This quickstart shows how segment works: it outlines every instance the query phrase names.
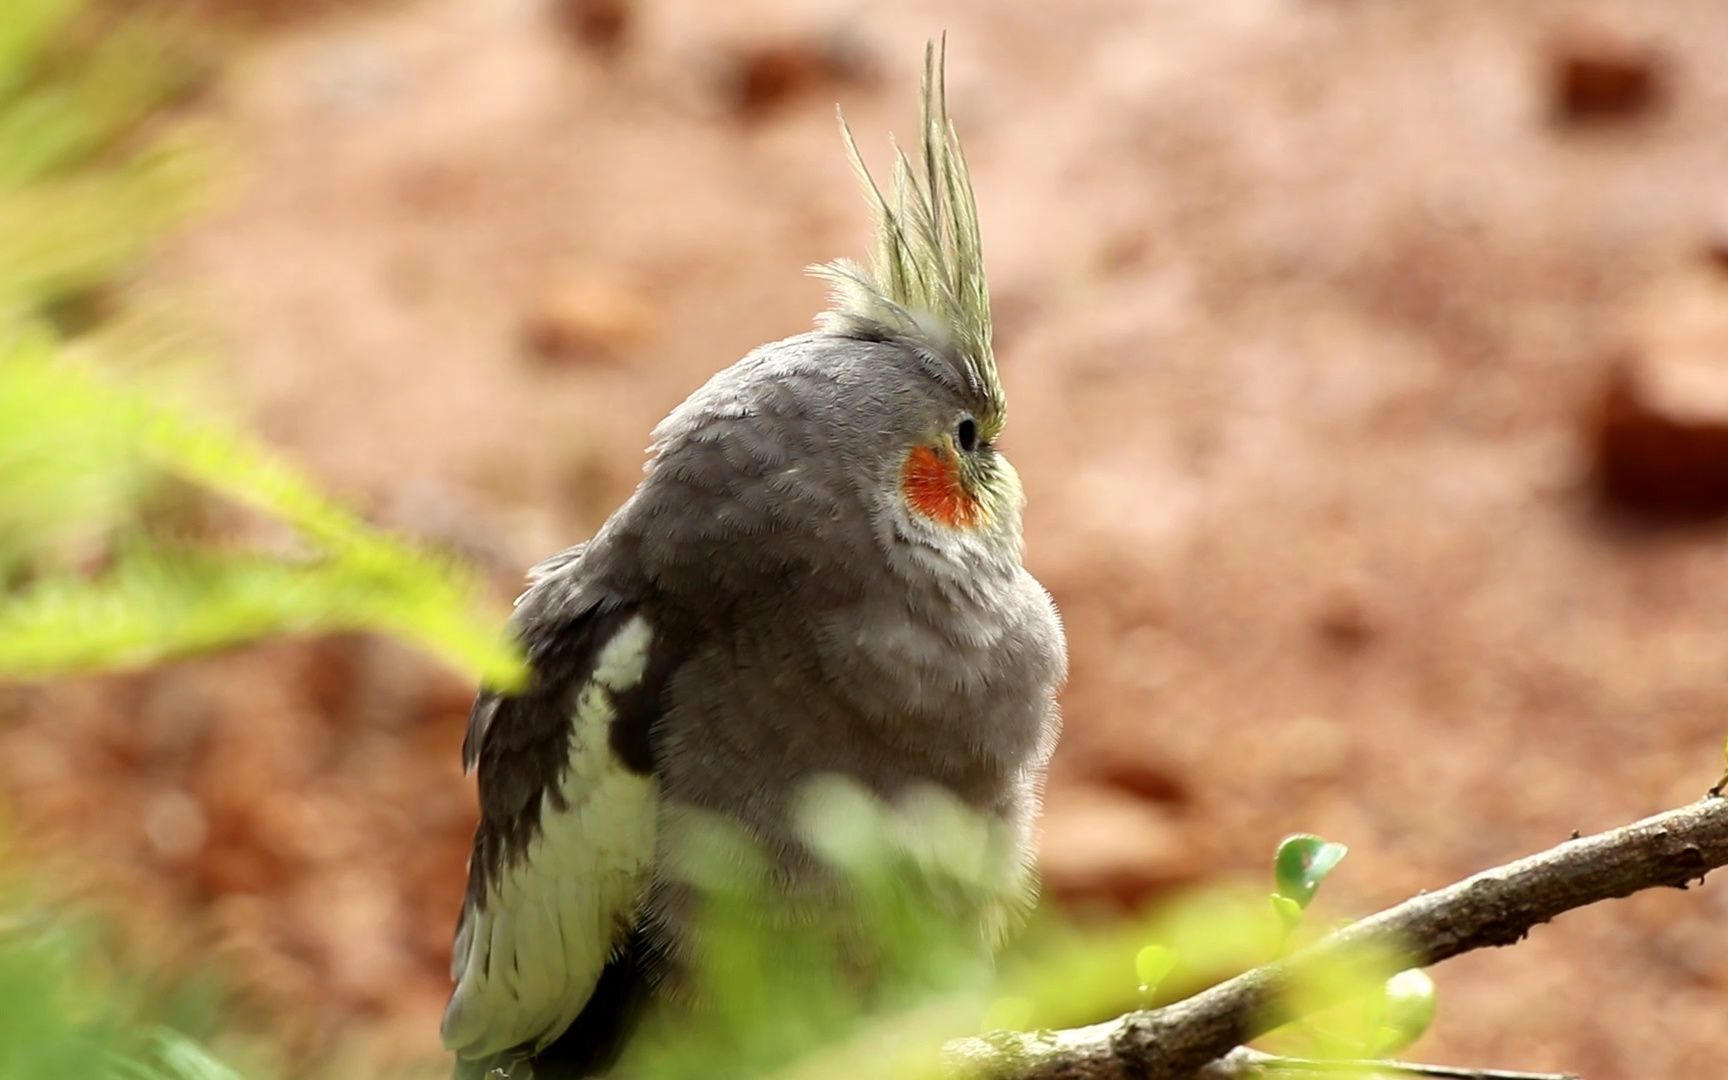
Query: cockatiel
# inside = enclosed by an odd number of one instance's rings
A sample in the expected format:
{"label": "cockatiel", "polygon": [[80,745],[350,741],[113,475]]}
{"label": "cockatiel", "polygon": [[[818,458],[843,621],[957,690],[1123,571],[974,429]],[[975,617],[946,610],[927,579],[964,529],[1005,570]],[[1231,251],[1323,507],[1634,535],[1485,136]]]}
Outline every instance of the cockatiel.
{"label": "cockatiel", "polygon": [[842,135],[875,212],[877,251],[869,269],[844,260],[811,269],[833,284],[833,303],[814,331],[761,347],[712,378],[659,424],[640,486],[591,539],[537,566],[513,620],[533,671],[526,690],[478,696],[462,753],[477,776],[481,810],[452,964],[455,986],[441,1029],[463,1075],[537,1060],[538,1075],[591,1075],[610,1066],[639,1006],[674,981],[692,927],[665,859],[695,811],[736,824],[794,882],[814,871],[791,817],[800,790],[808,780],[836,773],[885,800],[933,784],[1007,829],[1028,866],[1032,819],[1059,724],[1055,698],[1066,673],[1065,641],[1051,597],[1022,565],[1021,483],[996,444],[1005,424],[975,207],[964,159],[947,116],[940,57],[927,50],[919,162],[899,153],[889,198],[873,182],[843,121]]}

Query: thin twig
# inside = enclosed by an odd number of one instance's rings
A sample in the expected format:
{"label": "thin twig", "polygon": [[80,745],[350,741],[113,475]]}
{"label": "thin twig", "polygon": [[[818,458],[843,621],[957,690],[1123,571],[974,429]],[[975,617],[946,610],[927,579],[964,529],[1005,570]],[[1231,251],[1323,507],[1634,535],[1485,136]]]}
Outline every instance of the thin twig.
{"label": "thin twig", "polygon": [[[1514,944],[1533,928],[1567,911],[1656,887],[1685,888],[1728,862],[1728,798],[1710,798],[1603,833],[1569,840],[1553,848],[1409,900],[1349,926],[1286,959],[1259,967],[1179,1002],[1086,1028],[962,1041],[949,1048],[956,1059],[990,1080],[1189,1080],[1213,1062],[1246,1060],[1231,1050],[1296,1017],[1289,990],[1303,987],[1302,1010],[1315,1011],[1346,996],[1345,991],[1329,991],[1321,974],[1369,958],[1396,955],[1408,966],[1427,966],[1478,948]],[[1462,1076],[1496,1076],[1479,1071]]]}

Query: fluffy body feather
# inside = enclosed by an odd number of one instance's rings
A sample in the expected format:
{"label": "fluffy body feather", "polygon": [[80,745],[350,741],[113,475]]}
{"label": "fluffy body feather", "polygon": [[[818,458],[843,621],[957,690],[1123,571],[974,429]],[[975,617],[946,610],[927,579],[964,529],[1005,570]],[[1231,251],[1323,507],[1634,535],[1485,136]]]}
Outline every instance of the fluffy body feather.
{"label": "fluffy body feather", "polygon": [[795,827],[793,808],[809,780],[838,774],[889,801],[934,784],[1016,836],[1023,855],[1058,723],[1055,698],[1067,666],[1063,636],[1051,599],[1022,566],[1021,491],[1016,472],[992,444],[1002,419],[969,188],[940,103],[935,57],[926,78],[925,188],[904,167],[898,213],[877,196],[887,266],[839,271],[860,290],[815,332],[762,347],[712,378],[660,424],[642,484],[590,541],[538,567],[514,617],[535,674],[520,695],[481,694],[472,716],[464,761],[477,772],[482,810],[453,965],[456,987],[442,1028],[446,1044],[475,1071],[548,1051],[580,1076],[607,1067],[639,1001],[675,990],[691,932],[688,897],[667,862],[699,813],[733,821],[769,855],[789,891],[816,871]]}

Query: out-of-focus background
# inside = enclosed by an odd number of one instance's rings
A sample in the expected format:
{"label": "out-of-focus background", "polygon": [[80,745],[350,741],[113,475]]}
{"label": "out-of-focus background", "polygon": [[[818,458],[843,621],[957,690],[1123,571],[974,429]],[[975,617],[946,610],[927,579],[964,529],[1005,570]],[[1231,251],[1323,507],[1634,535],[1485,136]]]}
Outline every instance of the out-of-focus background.
{"label": "out-of-focus background", "polygon": [[[949,100],[976,176],[1012,418],[1004,441],[1028,488],[1028,560],[1064,610],[1074,661],[1043,836],[1047,893],[1055,903],[1116,910],[1217,875],[1259,882],[1279,836],[1310,829],[1353,847],[1327,892],[1333,914],[1360,913],[1519,854],[1697,796],[1715,777],[1728,716],[1728,30],[1728,7],[1713,1],[1091,0],[1073,3],[707,0],[274,0],[176,9],[206,31],[219,62],[196,96],[175,106],[215,148],[215,198],[160,245],[127,289],[173,307],[234,414],[371,519],[476,560],[503,602],[529,562],[587,536],[632,488],[652,424],[704,379],[758,343],[803,331],[824,301],[805,264],[865,250],[867,219],[835,134],[838,101],[872,161],[885,162],[888,131],[911,131],[924,40],[949,33]],[[280,642],[128,675],[46,682],[0,691],[0,789],[14,832],[36,858],[84,884],[136,933],[220,964],[296,1055],[393,1066],[432,1059],[474,808],[457,756],[472,685],[401,643],[344,636]],[[1441,1016],[1420,1057],[1620,1079],[1715,1075],[1727,1051],[1728,893],[1715,883],[1697,893],[1648,895],[1570,915],[1513,949],[1440,967]]]}

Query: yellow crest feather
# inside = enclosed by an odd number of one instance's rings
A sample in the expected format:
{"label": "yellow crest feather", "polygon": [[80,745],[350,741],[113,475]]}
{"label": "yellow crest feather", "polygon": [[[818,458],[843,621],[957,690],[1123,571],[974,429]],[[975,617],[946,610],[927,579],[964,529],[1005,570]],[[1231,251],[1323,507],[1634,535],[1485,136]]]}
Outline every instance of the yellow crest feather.
{"label": "yellow crest feather", "polygon": [[885,196],[866,166],[843,115],[839,118],[842,138],[875,215],[876,251],[868,269],[846,258],[809,268],[831,284],[831,308],[818,320],[825,330],[856,334],[877,328],[921,340],[958,358],[974,393],[989,406],[979,421],[989,434],[1000,428],[1005,405],[992,350],[989,297],[983,264],[976,205],[962,147],[947,114],[944,41],[927,45],[923,78],[919,159],[915,166],[896,145],[890,198]]}

